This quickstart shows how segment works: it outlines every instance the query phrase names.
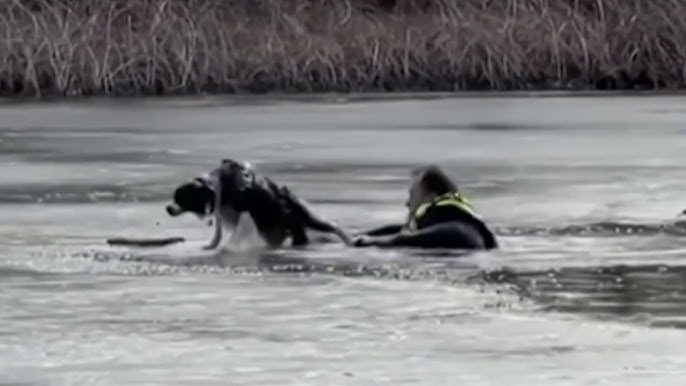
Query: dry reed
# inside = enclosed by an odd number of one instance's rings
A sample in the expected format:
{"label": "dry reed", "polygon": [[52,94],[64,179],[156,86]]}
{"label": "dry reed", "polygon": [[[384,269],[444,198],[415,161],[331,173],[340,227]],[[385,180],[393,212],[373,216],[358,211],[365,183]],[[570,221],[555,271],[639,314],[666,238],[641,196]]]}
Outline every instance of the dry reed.
{"label": "dry reed", "polygon": [[243,0],[0,0],[0,94],[29,96],[179,94],[233,92],[404,91],[445,90],[605,88],[681,88],[686,78],[686,0]]}

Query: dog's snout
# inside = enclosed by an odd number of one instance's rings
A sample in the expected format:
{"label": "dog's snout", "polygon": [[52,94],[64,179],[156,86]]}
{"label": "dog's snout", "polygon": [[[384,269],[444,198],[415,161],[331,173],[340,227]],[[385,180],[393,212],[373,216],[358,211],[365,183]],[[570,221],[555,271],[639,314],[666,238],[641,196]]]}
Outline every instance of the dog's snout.
{"label": "dog's snout", "polygon": [[169,215],[172,216],[177,216],[181,213],[181,209],[178,205],[174,204],[170,204],[166,206],[166,210]]}

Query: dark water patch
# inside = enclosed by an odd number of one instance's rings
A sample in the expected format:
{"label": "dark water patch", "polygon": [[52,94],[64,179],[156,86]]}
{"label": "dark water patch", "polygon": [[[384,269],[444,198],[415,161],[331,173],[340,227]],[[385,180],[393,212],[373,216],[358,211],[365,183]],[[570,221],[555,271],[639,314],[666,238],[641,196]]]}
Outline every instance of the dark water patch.
{"label": "dark water patch", "polygon": [[531,126],[520,125],[497,123],[489,123],[486,122],[482,123],[476,123],[465,126],[466,129],[482,131],[520,131],[536,129],[538,128]]}
{"label": "dark water patch", "polygon": [[[46,273],[42,276],[30,275],[34,280],[27,282],[24,280],[18,284],[14,284],[12,288],[19,289],[24,289],[28,291],[33,291],[37,290],[51,292],[80,291],[87,291],[99,289],[102,283],[93,281],[92,282],[76,281],[72,279],[75,274],[67,273]],[[27,278],[25,274],[22,278],[23,279]]]}
{"label": "dark water patch", "polygon": [[469,352],[474,354],[481,355],[495,359],[506,357],[519,356],[525,357],[536,356],[552,356],[570,353],[574,351],[578,351],[577,347],[565,345],[543,345],[541,346],[537,346],[518,349],[499,348],[497,351],[477,348],[470,348]]}
{"label": "dark water patch", "polygon": [[680,108],[681,109],[673,108],[653,108],[646,111],[648,112],[660,115],[671,114],[682,115],[686,115],[686,109]]}
{"label": "dark water patch", "polygon": [[101,184],[85,185],[80,183],[74,184],[47,184],[26,184],[6,186],[0,186],[0,204],[14,204],[37,203],[66,204],[120,202],[145,202],[165,200],[170,197],[172,190],[165,194],[159,193],[163,190],[157,185],[136,183],[134,188],[132,184]]}
{"label": "dark water patch", "polygon": [[377,173],[387,174],[397,172],[402,174],[403,176],[408,175],[411,169],[418,167],[417,163],[401,162],[390,164],[377,163],[369,164],[371,163],[356,162],[352,160],[349,162],[302,162],[291,164],[267,162],[258,164],[258,171],[267,171],[271,173],[286,174],[302,174],[309,175],[315,173],[334,173],[357,174],[368,176]]}
{"label": "dark water patch", "polygon": [[511,285],[518,292],[542,305],[542,310],[581,314],[600,319],[616,319],[632,321],[641,321],[655,326],[681,328],[686,327],[686,266],[678,265],[653,264],[649,265],[623,265],[588,267],[570,267],[542,270],[518,270],[506,268],[483,272],[480,278],[486,282]]}
{"label": "dark water patch", "polygon": [[533,226],[517,227],[496,227],[494,230],[497,235],[506,236],[544,236],[548,235],[557,236],[582,236],[597,237],[628,236],[632,235],[641,236],[647,236],[661,234],[676,236],[686,236],[686,221],[677,221],[672,223],[658,224],[645,224],[610,222],[597,222],[586,224],[570,225],[559,227],[537,227]]}
{"label": "dark water patch", "polygon": [[15,128],[0,126],[0,138],[16,138],[21,137],[25,138],[32,137],[40,138],[51,137],[57,138],[80,137],[99,137],[119,135],[124,134],[129,135],[148,134],[158,134],[159,130],[153,129],[149,127],[111,127],[99,125],[94,125],[94,127],[61,127],[57,126],[43,127],[23,127],[19,130]]}
{"label": "dark water patch", "polygon": [[[266,331],[256,331],[252,329],[228,328],[224,326],[205,321],[194,319],[179,319],[170,321],[159,321],[153,322],[158,325],[153,327],[155,333],[171,333],[177,335],[176,339],[184,341],[190,337],[196,339],[209,339],[225,341],[234,341],[242,339],[256,339],[266,342],[277,342],[281,343],[290,342],[316,342],[316,338],[305,335],[298,335],[292,336]],[[140,326],[143,329],[150,329],[150,323],[145,323]]]}
{"label": "dark water patch", "polygon": [[38,151],[28,151],[14,154],[19,158],[27,162],[41,162],[57,164],[64,164],[68,165],[84,163],[110,163],[121,164],[150,165],[166,165],[179,163],[179,154],[165,150],[152,151],[148,149],[146,150],[110,151],[100,151],[72,153],[53,153]]}
{"label": "dark water patch", "polygon": [[179,155],[178,153],[162,147],[149,146],[140,146],[139,141],[150,141],[154,146],[154,136],[160,134],[150,130],[131,128],[118,128],[110,130],[95,129],[91,131],[84,129],[37,129],[19,130],[0,130],[0,154],[7,156],[13,156],[14,159],[29,162],[44,162],[70,164],[75,164],[91,162],[107,162],[132,164],[163,163],[175,162]]}
{"label": "dark water patch", "polygon": [[320,205],[330,204],[337,205],[345,204],[350,205],[363,205],[372,203],[379,204],[383,204],[387,203],[387,199],[375,199],[371,198],[359,199],[341,198],[335,197],[337,198],[311,198],[307,200],[308,203]]}
{"label": "dark water patch", "polygon": [[[428,156],[426,162],[409,162],[401,157],[394,163],[376,162],[372,163],[352,159],[346,162],[326,162],[322,161],[312,162],[297,162],[289,163],[265,161],[256,163],[257,171],[278,174],[295,175],[299,174],[308,175],[315,175],[319,178],[319,174],[338,173],[368,177],[395,175],[408,179],[412,170],[433,163],[433,159]],[[492,175],[505,174],[515,174],[520,168],[513,165],[495,165],[473,160],[466,159],[460,161],[440,163],[442,167],[449,173],[455,173],[459,171],[460,181],[464,181],[466,173],[477,175],[481,174],[480,182],[484,181],[483,174],[491,178],[499,178]],[[557,171],[556,167],[544,165],[534,165],[530,167],[546,171]],[[615,166],[610,168],[617,169]]]}
{"label": "dark water patch", "polygon": [[[422,130],[447,131],[526,131],[546,128],[542,126],[538,127],[532,126],[501,123],[493,122],[494,123],[484,122],[480,123],[462,124],[457,123],[455,124],[429,124],[422,126]],[[404,131],[402,130],[414,131],[418,130],[417,126],[407,125],[394,125],[392,129],[394,131]]]}
{"label": "dark water patch", "polygon": [[14,267],[0,266],[0,281],[7,280],[14,278],[20,278],[24,279],[29,278],[34,278],[37,280],[43,280],[47,277],[55,275],[54,273],[36,270],[20,267]]}
{"label": "dark water patch", "polygon": [[162,149],[153,149],[147,148],[138,150],[122,149],[120,144],[114,143],[109,146],[103,146],[103,141],[80,141],[69,142],[63,139],[48,140],[25,142],[12,139],[0,141],[0,154],[7,156],[12,156],[14,160],[35,163],[56,163],[69,165],[89,163],[110,163],[143,165],[147,164],[164,165],[178,163],[182,157],[178,152]]}

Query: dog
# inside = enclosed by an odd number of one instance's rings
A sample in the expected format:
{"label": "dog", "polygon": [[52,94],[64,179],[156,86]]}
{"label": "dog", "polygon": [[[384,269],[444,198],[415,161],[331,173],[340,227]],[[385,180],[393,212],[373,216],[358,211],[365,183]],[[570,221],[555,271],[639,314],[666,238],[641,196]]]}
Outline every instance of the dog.
{"label": "dog", "polygon": [[279,185],[271,179],[256,172],[250,164],[230,159],[223,159],[220,166],[203,176],[195,178],[190,182],[178,186],[174,193],[173,202],[165,207],[169,215],[175,217],[187,212],[194,213],[200,220],[212,215],[214,219],[214,234],[209,244],[203,247],[204,250],[216,249],[221,241],[225,226],[233,231],[237,226],[242,213],[247,213],[252,217],[261,238],[271,247],[281,246],[290,237],[293,246],[302,246],[310,243],[305,230],[309,229],[336,234],[348,245],[352,245],[352,237],[334,222],[324,220],[312,213],[305,201],[297,197],[285,186]]}

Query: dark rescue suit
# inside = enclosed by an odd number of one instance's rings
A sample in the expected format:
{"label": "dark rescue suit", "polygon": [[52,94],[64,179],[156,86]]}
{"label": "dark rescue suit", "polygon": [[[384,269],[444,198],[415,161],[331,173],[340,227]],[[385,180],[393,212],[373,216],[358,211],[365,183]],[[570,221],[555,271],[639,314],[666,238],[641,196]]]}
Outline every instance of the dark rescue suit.
{"label": "dark rescue suit", "polygon": [[475,213],[468,200],[457,192],[451,192],[439,196],[428,202],[423,203],[414,211],[405,228],[410,231],[417,231],[432,226],[444,223],[456,222],[466,224],[473,226],[482,238],[486,249],[492,249],[497,247],[497,243],[494,236],[481,219]]}

